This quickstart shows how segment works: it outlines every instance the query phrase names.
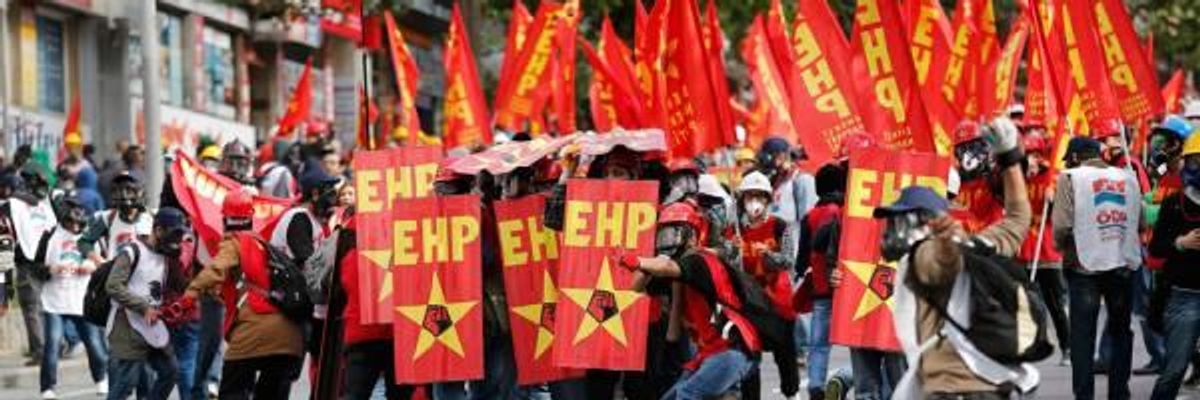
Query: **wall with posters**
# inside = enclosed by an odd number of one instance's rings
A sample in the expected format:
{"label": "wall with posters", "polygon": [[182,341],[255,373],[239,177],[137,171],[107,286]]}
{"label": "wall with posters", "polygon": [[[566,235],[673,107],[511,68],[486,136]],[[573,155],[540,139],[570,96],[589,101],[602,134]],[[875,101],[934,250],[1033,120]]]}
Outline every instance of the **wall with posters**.
{"label": "wall with posters", "polygon": [[[233,140],[237,140],[250,147],[255,147],[255,131],[253,126],[185,109],[163,104],[160,109],[161,133],[163,146],[168,149],[179,149],[193,156],[202,138],[207,138],[218,144],[223,144]],[[136,143],[144,143],[145,132],[142,123],[142,99],[133,99],[131,103],[132,117],[135,125]]]}
{"label": "wall with posters", "polygon": [[[65,122],[64,116],[31,111],[20,108],[9,106],[5,123],[6,130],[2,135],[4,139],[4,154],[11,154],[17,147],[28,144],[35,150],[47,150],[52,154],[62,147],[62,133]],[[85,125],[80,127],[86,142],[91,130]]]}

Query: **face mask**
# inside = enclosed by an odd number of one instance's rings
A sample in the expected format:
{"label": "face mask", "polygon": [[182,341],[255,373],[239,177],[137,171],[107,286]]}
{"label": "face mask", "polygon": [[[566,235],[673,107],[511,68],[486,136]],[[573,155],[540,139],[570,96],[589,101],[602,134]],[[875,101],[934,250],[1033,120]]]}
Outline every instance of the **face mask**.
{"label": "face mask", "polygon": [[319,218],[328,218],[333,214],[338,198],[336,189],[330,189],[323,192],[319,195],[314,203],[315,212]]}
{"label": "face mask", "polygon": [[1185,186],[1198,190],[1200,190],[1200,157],[1193,156],[1185,160],[1185,164],[1181,172],[1181,179]]}
{"label": "face mask", "polygon": [[676,226],[666,226],[658,229],[656,233],[655,247],[657,255],[665,256],[675,258],[683,253],[686,248],[686,243],[691,234],[691,230],[682,226],[674,225]]}
{"label": "face mask", "polygon": [[167,257],[178,257],[182,252],[181,244],[186,233],[186,231],[182,229],[175,229],[158,238],[155,245],[155,251]]}
{"label": "face mask", "polygon": [[919,212],[911,212],[889,217],[881,239],[881,255],[884,260],[891,262],[898,261],[910,252],[913,246],[930,235],[930,231],[926,224],[928,219]]}
{"label": "face mask", "polygon": [[672,203],[690,195],[695,194],[698,190],[698,181],[696,176],[692,175],[680,175],[672,178],[670,184],[670,190],[663,203]]}
{"label": "face mask", "polygon": [[961,144],[955,147],[955,154],[958,161],[957,168],[962,182],[968,182],[976,180],[986,176],[990,173],[992,166],[991,145],[985,140],[973,140]]}
{"label": "face mask", "polygon": [[759,219],[765,211],[766,207],[766,203],[759,199],[750,199],[745,202],[744,207],[745,211],[750,218],[750,219],[755,220]]}

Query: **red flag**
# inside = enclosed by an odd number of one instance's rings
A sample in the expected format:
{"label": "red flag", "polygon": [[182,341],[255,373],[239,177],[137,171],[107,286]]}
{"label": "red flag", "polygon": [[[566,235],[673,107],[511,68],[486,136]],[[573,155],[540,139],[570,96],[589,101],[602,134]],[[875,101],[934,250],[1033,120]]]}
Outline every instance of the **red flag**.
{"label": "red flag", "polygon": [[1119,101],[1119,109],[1127,124],[1137,125],[1163,112],[1163,100],[1158,86],[1156,69],[1146,56],[1132,24],[1132,20],[1121,0],[1101,0],[1095,3],[1092,9],[1097,34],[1101,44],[1113,93]]}
{"label": "red flag", "polygon": [[481,219],[480,196],[465,195],[405,200],[398,201],[390,219],[391,228],[386,230],[393,238],[393,287],[406,289],[394,292],[394,362],[397,383],[412,384],[483,379],[483,326],[482,269],[480,251]]}
{"label": "red flag", "polygon": [[391,60],[399,96],[400,127],[403,131],[403,135],[408,138],[408,143],[414,146],[422,133],[419,116],[416,109],[415,100],[417,93],[419,77],[419,71],[414,58],[410,55],[402,33],[399,29],[390,11],[384,10],[384,18],[387,29]]}
{"label": "red flag", "polygon": [[1000,47],[995,18],[993,0],[980,0],[975,17],[975,27],[978,33],[976,42],[970,43],[973,47],[971,55],[971,73],[969,83],[970,96],[971,102],[968,106],[968,112],[964,116],[976,118],[980,118],[982,114],[979,108],[979,104],[982,91],[981,86],[985,84],[985,76],[990,65],[1000,52]]}
{"label": "red flag", "polygon": [[631,289],[634,274],[618,265],[618,257],[627,254],[649,256],[653,251],[658,183],[649,181],[589,180],[572,180],[568,183],[559,277],[559,289],[564,298],[563,306],[556,310],[554,353],[554,365],[562,367],[619,370],[644,370],[647,332],[651,299]]}
{"label": "red flag", "polygon": [[62,136],[64,144],[57,155],[57,162],[60,163],[69,156],[69,150],[66,144],[73,143],[82,146],[83,140],[80,128],[81,106],[81,101],[77,92],[72,100],[71,104],[63,129]]}
{"label": "red flag", "polygon": [[755,147],[759,146],[771,134],[768,130],[766,121],[769,110],[769,106],[760,99],[755,101],[749,110],[737,100],[730,98],[731,108],[734,112],[737,119],[741,124],[745,131],[745,142],[748,146]]}
{"label": "red flag", "polygon": [[1155,41],[1153,32],[1152,30],[1147,32],[1147,36],[1145,44],[1143,51],[1145,55],[1147,64],[1155,71],[1157,70],[1157,64],[1155,52]]}
{"label": "red flag", "polygon": [[897,3],[889,0],[864,0],[858,2],[855,18],[855,25],[851,40],[854,51],[854,66],[858,92],[864,94],[860,101],[864,124],[882,143],[894,148],[933,153],[934,148],[929,121],[921,98],[921,94]]}
{"label": "red flag", "polygon": [[[818,162],[832,159],[841,149],[842,138],[846,135],[864,130],[851,72],[851,49],[840,25],[825,1],[800,1],[792,29],[791,46],[796,60],[789,72],[798,78],[792,80],[792,86],[789,90],[793,121],[800,123],[799,138],[810,158]],[[788,74],[788,66],[780,65],[781,74]],[[748,137],[754,131],[748,128]]]}
{"label": "red flag", "polygon": [[559,262],[559,239],[555,232],[542,225],[546,198],[542,195],[534,195],[515,200],[496,202],[495,210],[509,319],[512,333],[513,352],[516,363],[518,384],[525,385],[541,383],[582,376],[584,371],[555,367],[552,363],[552,346],[555,336],[555,314],[560,299],[557,282],[560,273]]}
{"label": "red flag", "polygon": [[519,131],[524,128],[523,124],[539,112],[551,93],[547,78],[553,63],[558,21],[561,16],[559,10],[561,6],[552,2],[542,2],[526,39],[512,64],[512,83],[505,87],[507,92],[497,94],[495,107],[496,117],[496,124],[511,131]]}
{"label": "red flag", "polygon": [[853,347],[878,349],[892,351],[899,349],[892,314],[894,286],[902,284],[896,281],[896,266],[881,259],[879,246],[863,246],[862,243],[878,243],[885,224],[882,220],[874,219],[872,213],[875,207],[892,203],[899,195],[900,190],[914,183],[929,187],[939,194],[946,191],[946,173],[953,165],[948,157],[873,148],[851,152],[845,211],[843,216],[838,269],[842,269],[842,283],[834,294],[830,339],[832,343]]}
{"label": "red flag", "polygon": [[727,97],[719,97],[718,86],[714,81],[711,63],[719,61],[712,59],[703,46],[695,45],[703,42],[699,14],[695,0],[671,0],[667,6],[666,24],[662,25],[664,29],[660,34],[665,36],[666,45],[662,69],[658,71],[665,83],[665,96],[666,125],[671,158],[689,158],[720,146],[733,143],[733,132],[728,132],[723,128],[721,107],[727,107]]}
{"label": "red flag", "polygon": [[279,120],[276,136],[279,137],[290,135],[298,124],[308,120],[311,109],[312,97],[312,88],[311,79],[312,61],[311,57],[306,63],[305,67],[294,88],[293,92],[283,116]]}
{"label": "red flag", "polygon": [[368,98],[363,87],[359,85],[359,103],[358,130],[357,141],[360,148],[368,150],[374,150],[379,143],[376,135],[372,138],[370,127],[377,121],[379,114],[374,102]]}
{"label": "red flag", "polygon": [[458,5],[455,3],[445,49],[444,67],[446,72],[446,97],[443,104],[444,115],[443,130],[443,146],[448,149],[458,147],[492,143],[492,133],[488,123],[487,106],[482,91],[473,54]]}
{"label": "red flag", "polygon": [[1116,99],[1113,94],[1106,68],[1104,53],[1097,36],[1096,27],[1091,18],[1091,0],[1064,0],[1056,15],[1054,34],[1061,33],[1064,61],[1053,65],[1057,68],[1056,77],[1061,82],[1069,82],[1064,93],[1066,120],[1068,131],[1089,134],[1092,127],[1108,123],[1119,119],[1120,115]]}
{"label": "red flag", "polygon": [[1162,88],[1162,96],[1164,100],[1166,113],[1177,113],[1181,111],[1183,107],[1182,100],[1185,81],[1185,76],[1183,68],[1177,68],[1169,80]]}
{"label": "red flag", "polygon": [[669,0],[656,2],[651,12],[646,13],[640,2],[635,2],[638,10],[636,14],[634,46],[635,56],[635,76],[640,100],[644,113],[641,121],[648,127],[666,127],[665,87],[664,74],[656,72],[662,70],[664,63],[664,54],[666,49],[665,16]]}
{"label": "red flag", "polygon": [[[640,122],[641,110],[638,94],[634,85],[632,66],[628,51],[612,31],[611,24],[606,20],[603,26],[598,51],[585,41],[580,42],[586,58],[592,67],[592,81],[589,87],[589,100],[594,124],[597,130],[603,132],[612,131],[615,127],[632,128],[643,126]],[[618,41],[616,45],[608,43],[613,40]]]}
{"label": "red flag", "polygon": [[422,198],[433,196],[433,184],[441,157],[441,150],[435,147],[415,146],[405,146],[385,150],[357,152],[353,160],[357,228],[356,243],[359,255],[359,285],[361,292],[375,294],[371,296],[360,296],[360,304],[362,324],[391,324],[393,313],[391,309],[393,292],[392,276],[394,239],[391,233],[392,212],[398,200]]}
{"label": "red flag", "polygon": [[[796,55],[789,38],[786,20],[780,0],[771,0],[769,8],[763,20],[762,34],[774,64],[780,72],[783,83],[782,87],[786,95],[790,96],[790,90],[798,83],[794,82],[799,75],[793,71],[796,59]],[[710,1],[708,6],[715,11],[715,1]]]}
{"label": "red flag", "polygon": [[500,101],[499,96],[511,92],[511,85],[517,81],[515,65],[526,39],[529,29],[533,22],[533,17],[525,6],[523,1],[514,1],[507,34],[507,39],[496,92],[496,98],[493,104],[498,105]]}
{"label": "red flag", "polygon": [[[759,14],[748,28],[741,45],[742,56],[755,90],[757,103],[767,107],[766,127],[769,134],[782,136],[792,143],[799,143],[800,135],[791,113],[790,104],[784,82],[771,54],[763,16]],[[752,146],[758,146],[757,142],[747,142]]]}
{"label": "red flag", "polygon": [[1013,26],[1009,34],[1005,45],[998,58],[991,63],[982,76],[979,96],[980,102],[980,116],[987,119],[1001,115],[1007,115],[1008,108],[1012,101],[1013,92],[1016,85],[1017,72],[1028,34],[1028,23],[1023,15]]}
{"label": "red flag", "polygon": [[[735,124],[732,109],[728,106],[727,99],[731,98],[725,71],[724,54],[724,35],[720,25],[715,0],[708,3],[705,22],[702,28],[704,36],[704,45],[708,55],[709,69],[709,74],[714,94],[714,106],[717,112],[720,130],[718,134],[728,144],[735,142]],[[785,102],[789,99],[785,96],[781,99]],[[786,86],[780,89],[786,90]]]}
{"label": "red flag", "polygon": [[908,2],[908,34],[914,66],[922,92],[922,97],[928,114],[933,135],[936,153],[948,156],[952,150],[953,144],[950,134],[960,121],[958,107],[951,105],[941,91],[941,77],[946,76],[950,61],[952,44],[950,24],[939,2],[935,0],[916,0]]}
{"label": "red flag", "polygon": [[1053,157],[1050,163],[1050,174],[1054,174],[1065,167],[1064,157],[1068,141],[1074,135],[1069,129],[1063,110],[1067,109],[1067,91],[1066,86],[1072,86],[1073,82],[1062,82],[1056,79],[1056,74],[1064,60],[1062,54],[1063,43],[1058,40],[1059,35],[1053,35],[1047,30],[1047,26],[1053,26],[1057,13],[1055,0],[1048,0],[1039,2],[1035,0],[1029,9],[1032,29],[1031,36],[1034,40],[1033,51],[1030,52],[1030,85],[1026,103],[1034,105],[1033,109],[1027,108],[1026,120],[1032,123],[1044,123],[1053,149]]}
{"label": "red flag", "polygon": [[[178,148],[170,170],[172,188],[178,200],[181,210],[188,214],[199,241],[198,255],[203,262],[216,256],[224,228],[221,210],[223,202],[227,194],[235,190],[241,190],[241,185],[224,176],[209,170]],[[263,237],[270,237],[278,218],[295,203],[295,199],[286,199],[256,195],[253,199],[255,210],[253,221],[253,230]]]}
{"label": "red flag", "polygon": [[559,22],[556,28],[556,45],[559,57],[554,62],[555,69],[551,81],[554,86],[551,95],[552,106],[551,110],[555,116],[556,130],[561,134],[568,134],[576,131],[575,79],[576,75],[576,32],[580,17],[578,0],[570,0],[560,10]]}

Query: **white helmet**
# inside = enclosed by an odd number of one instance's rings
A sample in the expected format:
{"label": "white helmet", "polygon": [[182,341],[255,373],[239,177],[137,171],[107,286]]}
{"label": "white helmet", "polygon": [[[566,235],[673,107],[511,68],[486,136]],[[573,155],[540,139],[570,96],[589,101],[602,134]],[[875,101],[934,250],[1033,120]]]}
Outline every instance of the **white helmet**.
{"label": "white helmet", "polygon": [[743,177],[737,190],[739,197],[749,191],[760,191],[769,194],[773,193],[773,189],[768,178],[760,172],[756,171],[750,173]]}
{"label": "white helmet", "polygon": [[1186,104],[1184,111],[1184,118],[1189,119],[1200,118],[1200,100],[1194,100]]}

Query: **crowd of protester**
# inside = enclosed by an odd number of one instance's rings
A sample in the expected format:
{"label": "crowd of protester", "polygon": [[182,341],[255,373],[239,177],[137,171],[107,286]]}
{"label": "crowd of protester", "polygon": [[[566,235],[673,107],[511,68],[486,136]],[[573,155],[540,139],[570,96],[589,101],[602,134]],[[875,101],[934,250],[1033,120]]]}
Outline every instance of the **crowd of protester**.
{"label": "crowd of protester", "polygon": [[[545,226],[562,231],[567,178],[659,181],[661,202],[653,257],[623,257],[619,264],[636,275],[635,288],[660,301],[664,317],[650,321],[644,372],[588,371],[585,377],[532,386],[517,386],[497,240],[483,238],[485,379],[414,387],[394,384],[391,327],[361,323],[352,172],[337,143],[317,136],[294,143],[276,139],[256,150],[237,141],[195,149],[201,165],[243,186],[223,197],[223,238],[213,252],[196,238],[167,177],[157,211],[144,206],[144,149],[119,144],[120,159],[98,164],[81,143],[67,143],[69,152],[52,172],[21,147],[0,170],[0,302],[19,303],[29,345],[27,366],[39,366],[42,398],[56,399],[59,358],[82,344],[97,392],[111,398],[165,398],[287,399],[297,379],[307,379],[314,398],[407,399],[419,394],[436,399],[612,399],[619,393],[630,399],[758,398],[775,390],[786,398],[841,399],[853,392],[855,398],[998,399],[1035,391],[1042,383],[1031,364],[1054,351],[1047,338],[1025,340],[1027,324],[1052,328],[1061,364],[1071,366],[1073,393],[1079,398],[1092,398],[1096,373],[1107,373],[1110,398],[1128,398],[1130,374],[1158,374],[1153,399],[1173,399],[1183,385],[1200,385],[1200,272],[1200,136],[1200,116],[1168,116],[1149,131],[1139,154],[1130,150],[1136,137],[1122,127],[1097,127],[1091,136],[1070,139],[1060,168],[1049,131],[1013,115],[983,124],[964,123],[954,134],[956,163],[944,192],[913,185],[873,214],[885,226],[879,246],[883,260],[897,263],[895,321],[902,352],[850,347],[850,366],[830,366],[832,301],[844,278],[838,258],[851,152],[879,146],[867,135],[849,135],[835,160],[808,160],[801,146],[774,136],[756,148],[727,148],[694,160],[665,160],[661,152],[638,152],[622,145],[594,158],[566,151],[499,176],[457,174],[444,162],[434,181],[434,195],[480,194],[485,217],[497,200],[546,196]],[[270,263],[282,256],[308,268],[326,268],[332,282],[327,300],[301,313],[273,301]],[[1018,311],[978,309],[974,299],[993,295],[980,280],[1014,265],[1021,273],[1003,277],[1018,287]],[[267,238],[252,230],[255,194],[298,199]],[[993,350],[977,343],[983,329],[999,320],[1015,320],[1017,349]],[[102,296],[112,309],[98,321],[88,315],[92,274],[103,274]],[[1139,320],[1150,364],[1132,369],[1132,323]],[[777,369],[779,388],[763,388],[763,365]],[[736,172],[723,183],[708,171],[727,166]],[[1104,330],[1097,332],[1100,305],[1106,307]]]}

